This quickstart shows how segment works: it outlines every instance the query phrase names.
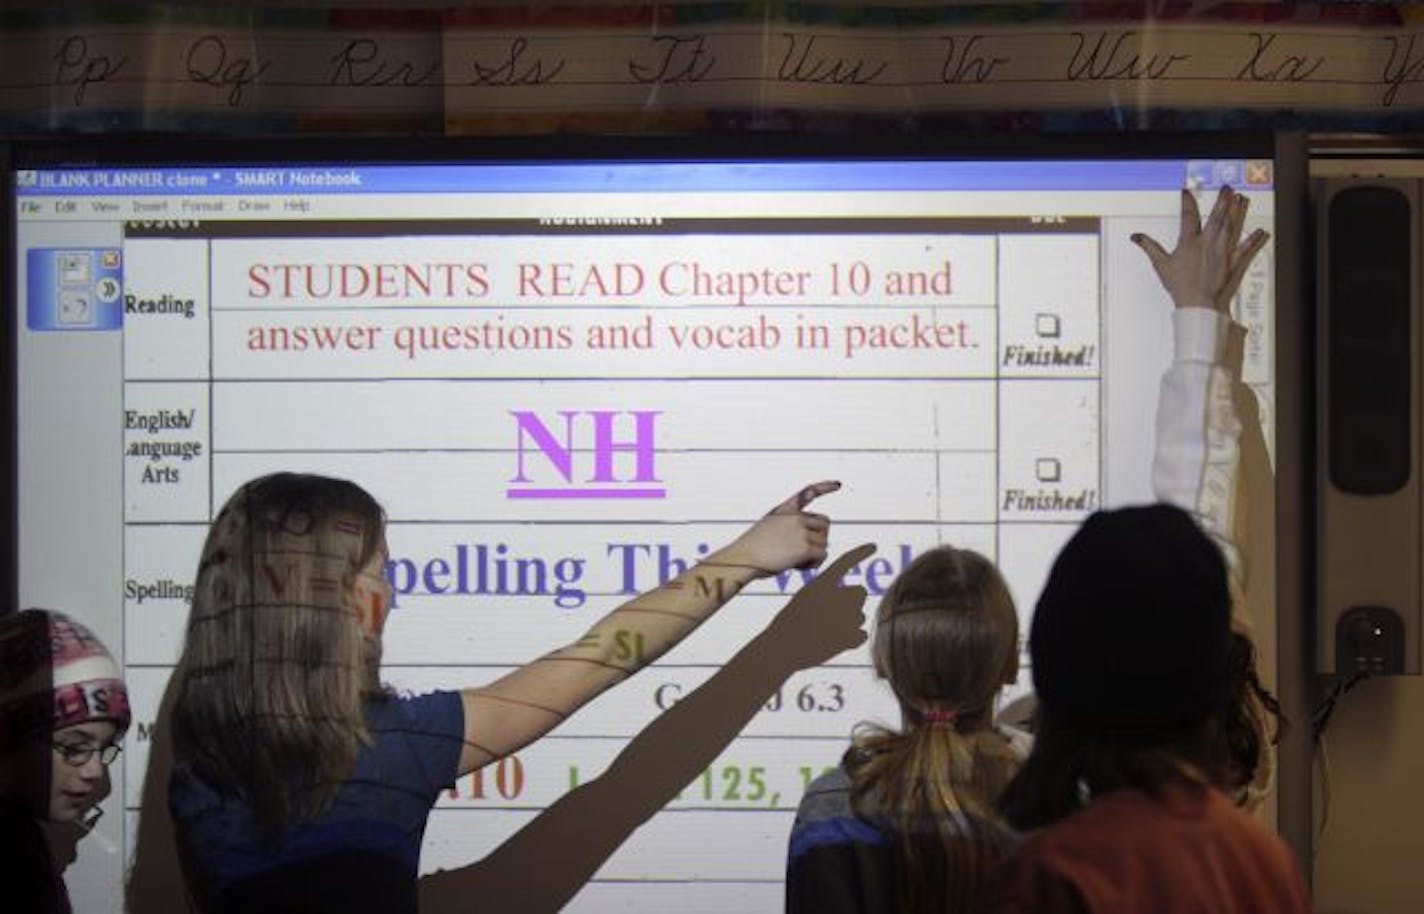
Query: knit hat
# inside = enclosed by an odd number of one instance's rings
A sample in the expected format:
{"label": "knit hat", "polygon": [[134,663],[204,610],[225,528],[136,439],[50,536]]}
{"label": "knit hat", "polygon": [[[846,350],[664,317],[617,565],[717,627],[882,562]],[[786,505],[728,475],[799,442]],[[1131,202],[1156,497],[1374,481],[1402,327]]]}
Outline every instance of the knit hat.
{"label": "knit hat", "polygon": [[1230,700],[1235,691],[1228,657],[1230,601],[1225,563],[1217,546],[1204,534],[1187,512],[1162,504],[1094,513],[1078,530],[1058,555],[1036,609],[1030,636],[1032,675],[1040,700],[1057,721],[1083,732],[1111,739],[1149,742],[1197,724]]}
{"label": "knit hat", "polygon": [[100,720],[112,721],[120,733],[126,730],[131,719],[127,690],[114,660],[101,641],[84,625],[59,612],[30,609],[0,617],[0,752],[8,752],[29,739],[81,723]]}

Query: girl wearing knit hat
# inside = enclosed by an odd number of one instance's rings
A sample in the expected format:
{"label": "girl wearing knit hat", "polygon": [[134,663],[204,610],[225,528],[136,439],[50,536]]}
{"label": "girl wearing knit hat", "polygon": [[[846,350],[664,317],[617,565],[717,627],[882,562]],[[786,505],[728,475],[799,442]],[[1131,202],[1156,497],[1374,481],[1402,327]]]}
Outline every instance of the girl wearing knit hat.
{"label": "girl wearing knit hat", "polygon": [[5,858],[16,874],[5,882],[6,901],[25,911],[69,911],[68,895],[60,874],[69,859],[50,853],[44,824],[77,827],[81,834],[91,828],[99,813],[98,805],[110,793],[109,768],[131,719],[127,691],[111,654],[86,626],[63,614],[46,610],[30,609],[0,617],[0,840]]}
{"label": "girl wearing knit hat", "polygon": [[977,552],[942,545],[915,558],[881,598],[871,652],[877,674],[886,680],[900,703],[902,724],[898,730],[863,723],[840,765],[808,786],[791,833],[785,904],[789,914],[842,911],[953,914],[969,911],[980,884],[1011,846],[1011,836],[992,804],[1021,761],[1023,746],[993,724],[994,707],[1002,686],[1015,680],[1018,668],[1018,620],[1014,604],[998,568]]}

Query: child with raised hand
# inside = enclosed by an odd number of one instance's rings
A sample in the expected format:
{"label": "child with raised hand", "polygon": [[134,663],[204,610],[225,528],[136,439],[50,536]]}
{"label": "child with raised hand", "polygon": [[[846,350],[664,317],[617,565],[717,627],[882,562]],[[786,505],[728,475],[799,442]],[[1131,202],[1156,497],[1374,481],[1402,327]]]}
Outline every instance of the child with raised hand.
{"label": "child with raised hand", "polygon": [[[1130,239],[1143,250],[1172,302],[1173,360],[1161,382],[1156,421],[1152,482],[1157,498],[1187,510],[1225,554],[1232,593],[1232,655],[1238,682],[1238,701],[1223,722],[1223,737],[1232,748],[1234,760],[1223,786],[1243,808],[1258,809],[1270,792],[1274,771],[1273,745],[1283,724],[1279,704],[1259,678],[1246,603],[1250,569],[1245,552],[1238,544],[1251,538],[1248,532],[1251,523],[1270,523],[1274,514],[1269,496],[1250,513],[1242,493],[1243,454],[1260,454],[1261,483],[1271,483],[1265,444],[1254,412],[1254,394],[1241,383],[1239,357],[1227,353],[1244,339],[1246,330],[1232,319],[1232,303],[1250,266],[1269,240],[1265,230],[1244,231],[1249,199],[1224,186],[1204,221],[1193,192],[1182,190],[1178,239],[1171,252],[1150,236],[1138,234]],[[1271,487],[1257,485],[1256,500]]]}
{"label": "child with raised hand", "polygon": [[880,601],[871,649],[876,673],[887,681],[901,707],[901,726],[896,729],[864,723],[857,729],[840,766],[812,782],[802,800],[790,838],[785,904],[787,912],[968,912],[983,880],[1013,841],[992,804],[1020,762],[1022,749],[992,723],[1000,687],[1015,680],[1018,666],[1018,616],[1004,580],[993,564],[974,551],[942,546],[920,555],[892,584]]}
{"label": "child with raised hand", "polygon": [[1150,505],[1096,513],[1087,520],[1058,555],[1036,609],[1030,636],[1031,670],[1040,705],[1033,748],[999,802],[1011,826],[1032,834],[994,877],[979,907],[986,914],[1029,912],[1208,914],[1308,912],[1309,898],[1289,847],[1220,790],[1234,778],[1232,749],[1223,729],[1239,707],[1240,669],[1230,628],[1231,602],[1223,554],[1187,513],[1169,505]]}

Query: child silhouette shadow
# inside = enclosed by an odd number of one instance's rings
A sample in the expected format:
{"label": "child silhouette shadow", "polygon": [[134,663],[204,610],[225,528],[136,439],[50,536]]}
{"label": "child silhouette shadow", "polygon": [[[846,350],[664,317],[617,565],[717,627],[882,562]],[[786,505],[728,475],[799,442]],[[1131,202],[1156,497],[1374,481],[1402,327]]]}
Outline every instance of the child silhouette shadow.
{"label": "child silhouette shadow", "polygon": [[635,737],[602,774],[567,793],[483,859],[462,868],[433,873],[420,879],[420,910],[432,914],[478,909],[550,912],[559,910],[580,890],[632,832],[659,811],[709,765],[793,672],[816,666],[863,643],[865,588],[839,585],[845,572],[874,553],[875,546],[866,544],[844,553],[794,596],[769,625],[698,688],[664,712]]}

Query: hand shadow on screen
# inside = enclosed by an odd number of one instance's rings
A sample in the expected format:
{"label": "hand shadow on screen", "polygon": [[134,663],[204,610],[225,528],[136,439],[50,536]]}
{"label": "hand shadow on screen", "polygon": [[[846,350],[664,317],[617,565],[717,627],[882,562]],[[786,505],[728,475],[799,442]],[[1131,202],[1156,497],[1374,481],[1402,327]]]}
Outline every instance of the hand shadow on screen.
{"label": "hand shadow on screen", "polygon": [[125,883],[125,909],[132,914],[166,914],[178,910],[192,910],[180,865],[173,823],[167,804],[167,789],[172,763],[171,722],[174,677],[170,677],[150,737],[148,760],[142,792],[133,861]]}
{"label": "hand shadow on screen", "polygon": [[561,909],[588,881],[634,830],[649,819],[708,767],[792,673],[820,665],[840,653],[864,644],[864,588],[840,586],[839,581],[849,568],[873,554],[875,546],[867,543],[842,555],[792,598],[769,625],[701,686],[668,709],[631,740],[603,774],[564,795],[485,858],[464,868],[433,873],[420,880],[420,911],[429,914],[477,909],[552,912]]}

